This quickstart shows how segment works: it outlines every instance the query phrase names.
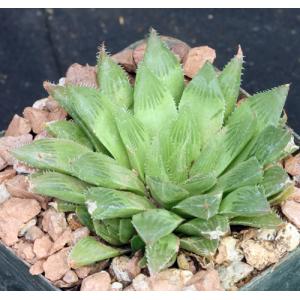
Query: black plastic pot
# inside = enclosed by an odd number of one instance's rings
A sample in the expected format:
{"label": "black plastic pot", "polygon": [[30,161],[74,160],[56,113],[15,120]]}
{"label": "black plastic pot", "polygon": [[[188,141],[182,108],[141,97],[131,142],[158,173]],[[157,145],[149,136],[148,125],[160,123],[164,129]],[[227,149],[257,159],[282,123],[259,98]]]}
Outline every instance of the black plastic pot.
{"label": "black plastic pot", "polygon": [[[277,264],[270,267],[241,288],[241,290],[248,291],[300,291],[300,248],[287,255]],[[7,290],[14,291],[18,290],[29,291],[58,291],[59,289],[55,287],[44,277],[40,275],[36,276],[32,276],[28,271],[29,269],[27,264],[16,256],[11,250],[0,243],[0,290]]]}

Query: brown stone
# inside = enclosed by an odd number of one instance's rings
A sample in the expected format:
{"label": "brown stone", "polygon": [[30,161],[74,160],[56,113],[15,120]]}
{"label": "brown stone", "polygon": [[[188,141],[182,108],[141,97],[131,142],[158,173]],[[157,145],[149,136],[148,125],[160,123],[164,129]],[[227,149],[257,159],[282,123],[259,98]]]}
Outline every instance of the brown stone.
{"label": "brown stone", "polygon": [[77,280],[79,280],[77,275],[74,271],[70,270],[64,275],[63,280],[64,282],[69,283],[75,283],[79,281]]}
{"label": "brown stone", "polygon": [[186,286],[191,286],[195,287],[195,290],[200,291],[220,291],[224,290],[221,285],[219,275],[217,271],[212,269],[211,270],[203,271],[205,270],[200,271],[193,276],[187,283]]}
{"label": "brown stone", "polygon": [[72,244],[74,245],[81,239],[87,236],[89,236],[90,232],[88,228],[86,227],[82,227],[77,229],[71,234],[71,236]]}
{"label": "brown stone", "polygon": [[47,107],[48,98],[43,98],[41,99],[40,99],[34,102],[32,106],[34,108],[40,110],[47,110],[47,109],[46,105]]}
{"label": "brown stone", "polygon": [[48,99],[47,97],[46,106],[47,110],[51,112],[56,111],[60,108],[61,108],[61,107],[58,102],[50,97]]}
{"label": "brown stone", "polygon": [[25,234],[25,239],[33,242],[37,239],[39,239],[44,236],[44,234],[42,230],[38,227],[37,226],[33,226],[29,228]]}
{"label": "brown stone", "polygon": [[49,122],[54,121],[61,120],[65,120],[68,114],[67,113],[62,107],[58,107],[57,109],[50,112],[48,118]]}
{"label": "brown stone", "polygon": [[99,272],[107,268],[109,264],[110,260],[108,259],[88,266],[84,266],[76,269],[75,271],[78,277],[82,279],[88,276],[89,275]]}
{"label": "brown stone", "polygon": [[69,248],[65,248],[60,251],[48,257],[43,266],[45,273],[45,277],[51,281],[55,281],[60,279],[71,269],[69,268],[67,260],[70,250]]}
{"label": "brown stone", "polygon": [[6,161],[0,156],[0,172],[2,170],[8,165]]}
{"label": "brown stone", "polygon": [[21,161],[17,161],[13,164],[13,168],[17,173],[26,174],[32,174],[37,170],[34,168],[30,167],[24,163],[20,162]]}
{"label": "brown stone", "polygon": [[37,194],[33,193],[29,190],[30,188],[29,179],[28,181],[28,176],[20,175],[18,175],[6,181],[5,185],[10,194],[14,197],[23,198],[35,199],[39,201],[41,203],[45,201],[47,197],[44,197]]}
{"label": "brown stone", "polygon": [[80,222],[76,214],[75,213],[71,213],[67,216],[67,220],[69,227],[73,230],[75,230],[80,228],[84,226],[80,223]]}
{"label": "brown stone", "polygon": [[19,220],[15,218],[11,217],[2,217],[0,212],[0,237],[5,244],[9,246],[13,245],[14,244],[18,241],[18,234],[19,230],[23,223]]}
{"label": "brown stone", "polygon": [[36,261],[32,266],[31,266],[29,270],[30,274],[34,275],[38,275],[43,273],[44,272],[43,265],[45,261],[44,259]]}
{"label": "brown stone", "polygon": [[48,235],[44,235],[44,236],[35,240],[34,243],[33,250],[37,257],[39,259],[48,257],[50,254],[50,249],[52,248],[53,244],[49,236]]}
{"label": "brown stone", "polygon": [[292,194],[288,196],[287,200],[292,200],[298,202],[300,202],[300,188],[294,187],[294,190]]}
{"label": "brown stone", "polygon": [[5,133],[5,136],[18,136],[26,134],[30,132],[31,130],[30,122],[22,117],[21,117],[16,114],[15,114],[8,127]]}
{"label": "brown stone", "polygon": [[130,259],[130,258],[126,256],[122,256],[116,257],[112,260],[112,262],[110,266],[110,270],[113,276],[115,276],[119,282],[126,283],[130,283],[141,271],[141,269],[139,265],[139,260],[141,259],[141,255],[142,254],[138,253],[137,254]]}
{"label": "brown stone", "polygon": [[120,52],[113,55],[112,58],[113,60],[124,67],[126,71],[131,72],[135,72],[136,68],[136,66],[135,62],[133,58],[133,49],[126,48]]}
{"label": "brown stone", "polygon": [[55,241],[51,249],[50,254],[52,254],[60,250],[66,245],[70,245],[72,240],[72,232],[70,228],[68,226],[67,228]]}
{"label": "brown stone", "polygon": [[0,207],[0,215],[5,215],[9,217],[12,217],[17,219],[23,224],[27,222],[39,214],[41,208],[37,200],[33,199],[11,198],[10,199],[4,202]]}
{"label": "brown stone", "polygon": [[0,138],[0,157],[7,162],[8,165],[13,165],[16,161],[16,159],[12,156],[13,155],[9,152],[14,149],[30,143],[32,142],[32,135],[30,134],[23,134],[25,135],[17,136],[18,137],[11,136],[7,136]]}
{"label": "brown stone", "polygon": [[268,266],[275,263],[279,261],[281,255],[282,254],[277,251],[276,246],[272,241],[256,241],[249,239],[251,240],[243,241],[241,244],[241,246],[245,255],[246,261],[249,265],[259,270],[262,270]]}
{"label": "brown stone", "polygon": [[16,174],[16,171],[13,169],[10,168],[5,170],[1,172],[0,173],[0,184],[1,184],[6,180],[13,178]]}
{"label": "brown stone", "polygon": [[60,213],[55,210],[56,209],[50,208],[45,213],[43,217],[42,226],[44,231],[48,233],[55,242],[66,229],[67,228],[67,224],[64,213]]}
{"label": "brown stone", "polygon": [[295,176],[299,176],[300,174],[300,152],[298,155],[292,156],[285,161],[285,169],[290,175]]}
{"label": "brown stone", "polygon": [[70,84],[89,87],[93,88],[97,88],[98,87],[97,80],[97,76],[95,67],[89,66],[90,65],[83,66],[77,63],[73,63],[68,69],[66,73],[65,84]]}
{"label": "brown stone", "polygon": [[133,54],[134,61],[137,66],[143,59],[145,51],[147,46],[145,42],[143,43],[142,43],[134,49]]}
{"label": "brown stone", "polygon": [[33,262],[35,258],[35,254],[33,250],[33,247],[32,243],[24,241],[20,241],[17,245],[17,249],[16,254],[23,259],[28,262],[31,263]]}
{"label": "brown stone", "polygon": [[103,271],[94,274],[89,276],[84,279],[83,279],[80,291],[106,291],[110,290],[111,279],[109,274],[107,272]]}
{"label": "brown stone", "polygon": [[281,207],[283,213],[287,218],[290,221],[296,226],[300,229],[300,202],[299,202],[292,200],[287,200],[289,201],[284,202]]}
{"label": "brown stone", "polygon": [[24,117],[29,121],[32,128],[32,131],[37,134],[43,131],[47,122],[49,121],[49,112],[42,110],[36,109],[32,107],[26,107],[24,111],[23,112]]}
{"label": "brown stone", "polygon": [[208,61],[212,63],[213,63],[216,57],[216,55],[215,50],[207,46],[203,46],[199,47],[191,48],[185,58],[183,66],[185,75],[191,78],[193,78],[203,66],[207,60]]}

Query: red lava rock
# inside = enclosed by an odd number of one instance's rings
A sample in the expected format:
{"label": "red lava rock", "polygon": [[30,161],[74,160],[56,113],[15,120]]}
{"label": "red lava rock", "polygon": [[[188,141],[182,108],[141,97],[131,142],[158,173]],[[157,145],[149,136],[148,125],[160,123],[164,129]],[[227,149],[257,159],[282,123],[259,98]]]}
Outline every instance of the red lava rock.
{"label": "red lava rock", "polygon": [[55,241],[50,251],[50,254],[52,254],[60,250],[66,245],[68,244],[69,245],[71,244],[72,236],[72,232],[70,228],[68,226],[67,228]]}
{"label": "red lava rock", "polygon": [[207,60],[208,61],[212,63],[213,63],[216,57],[216,55],[215,50],[207,46],[203,46],[199,47],[191,48],[185,58],[183,66],[185,75],[191,78],[193,78],[203,66]]}
{"label": "red lava rock", "polygon": [[36,261],[30,268],[29,270],[30,274],[34,275],[38,275],[43,273],[44,271],[43,265],[45,261],[46,260],[43,259]]}
{"label": "red lava rock", "polygon": [[300,229],[300,202],[299,202],[292,200],[288,200],[281,205],[281,208],[283,213],[287,218],[290,221],[298,228]]}
{"label": "red lava rock", "polygon": [[300,152],[298,155],[292,156],[285,161],[285,169],[290,175],[295,176],[299,176],[300,174]]}
{"label": "red lava rock", "polygon": [[145,51],[147,46],[145,42],[143,43],[142,43],[133,50],[133,56],[135,64],[138,65],[141,60],[142,62],[144,55]]}
{"label": "red lava rock", "polygon": [[26,240],[32,241],[32,242],[43,237],[44,235],[43,231],[38,227],[37,226],[33,226],[31,227],[26,231],[25,236],[24,236]]}
{"label": "red lava rock", "polygon": [[194,289],[198,291],[220,291],[224,290],[221,285],[220,279],[217,271],[212,269],[213,270],[208,270],[206,271],[202,270],[197,273],[186,283],[187,289],[191,288]]}
{"label": "red lava rock", "polygon": [[126,71],[131,72],[135,72],[136,68],[136,66],[135,62],[133,58],[133,49],[126,48],[120,52],[113,55],[112,58],[113,60],[124,67]]}
{"label": "red lava rock", "polygon": [[6,180],[13,178],[16,174],[16,171],[15,170],[10,168],[11,169],[7,169],[1,172],[0,173],[0,184],[1,184]]}
{"label": "red lava rock", "polygon": [[56,209],[50,208],[45,212],[42,223],[43,230],[49,234],[55,242],[66,229],[67,228],[67,224],[64,213],[60,213],[55,210]]}
{"label": "red lava rock", "polygon": [[65,248],[60,251],[48,257],[46,261],[44,262],[43,267],[43,268],[45,272],[45,277],[51,281],[55,281],[61,279],[70,269],[70,268],[67,261],[70,250],[69,248]]}
{"label": "red lava rock", "polygon": [[18,136],[26,134],[30,132],[31,130],[30,122],[22,117],[21,117],[16,114],[15,114],[8,127],[6,131],[5,132],[5,136]]}
{"label": "red lava rock", "polygon": [[12,150],[16,148],[32,142],[32,135],[30,134],[26,134],[19,136],[15,137],[11,136],[8,136],[0,138],[0,157],[7,162],[8,165],[13,165],[16,161],[16,159],[11,155],[10,150]]}
{"label": "red lava rock", "polygon": [[66,75],[65,82],[66,84],[70,84],[89,87],[93,88],[97,88],[98,87],[96,70],[95,67],[89,66],[90,65],[83,66],[77,63],[73,63],[68,69]]}
{"label": "red lava rock", "polygon": [[52,248],[53,244],[53,243],[48,235],[44,235],[44,236],[35,240],[34,243],[33,250],[37,257],[39,259],[48,257],[50,253],[50,249]]}
{"label": "red lava rock", "polygon": [[103,271],[94,274],[89,276],[84,279],[83,279],[80,291],[106,291],[110,290],[111,279],[109,274],[107,272]]}
{"label": "red lava rock", "polygon": [[43,131],[47,122],[49,121],[49,112],[31,107],[26,107],[23,112],[24,117],[29,121],[32,128],[32,131],[37,134]]}

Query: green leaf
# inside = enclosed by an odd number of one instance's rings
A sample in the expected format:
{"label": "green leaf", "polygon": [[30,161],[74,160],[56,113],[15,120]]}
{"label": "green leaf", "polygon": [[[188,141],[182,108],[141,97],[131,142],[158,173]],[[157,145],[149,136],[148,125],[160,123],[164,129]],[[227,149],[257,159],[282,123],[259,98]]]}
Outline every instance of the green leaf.
{"label": "green leaf", "polygon": [[136,235],[134,235],[131,240],[131,249],[134,253],[135,252],[144,248],[145,247],[145,243],[144,242],[141,238],[140,236]]}
{"label": "green leaf", "polygon": [[241,76],[242,72],[243,58],[240,48],[238,53],[224,68],[219,76],[219,81],[220,87],[224,96],[225,102],[225,120],[232,113],[236,105],[236,103],[240,90]]}
{"label": "green leaf", "polygon": [[144,168],[146,157],[146,153],[149,147],[150,143],[150,139],[148,134],[144,128],[143,124],[130,113],[119,109],[118,114],[118,118],[116,115],[116,120],[119,131],[123,142],[127,151],[131,167],[135,169],[139,174],[142,179],[144,178]]}
{"label": "green leaf", "polygon": [[56,199],[57,206],[57,210],[60,212],[73,212],[77,210],[75,209],[79,206],[78,205],[74,203],[68,202],[62,200]]}
{"label": "green leaf", "polygon": [[81,224],[83,225],[93,232],[95,232],[95,227],[94,229],[93,221],[86,207],[85,207],[80,206],[76,207],[76,214]]}
{"label": "green leaf", "polygon": [[158,240],[152,244],[146,245],[146,255],[148,268],[151,275],[153,275],[167,268],[173,264],[173,258],[177,253],[179,249],[179,240],[174,234],[170,234],[163,237]]}
{"label": "green leaf", "polygon": [[199,219],[197,218],[187,222],[183,224],[178,227],[177,231],[187,235],[204,237],[205,238],[213,240],[216,239],[216,240],[228,233],[230,230],[228,219],[226,217],[219,215],[217,215],[207,220]]}
{"label": "green leaf", "polygon": [[143,61],[145,64],[164,86],[166,86],[177,103],[181,96],[184,86],[184,78],[182,69],[179,62],[173,53],[169,50],[167,46],[158,36],[155,30],[151,30],[151,32],[147,42],[147,46]]}
{"label": "green leaf", "polygon": [[101,186],[108,188],[133,191],[143,194],[145,190],[143,183],[139,180],[137,174],[131,171],[126,168],[121,166],[113,159],[101,153],[94,153],[90,152],[82,155],[72,162],[72,174],[82,180],[94,185]]}
{"label": "green leaf", "polygon": [[269,203],[272,205],[277,205],[283,202],[288,199],[288,198],[294,191],[294,184],[292,181],[284,190],[270,199],[269,198]]}
{"label": "green leaf", "polygon": [[263,172],[261,166],[255,157],[253,157],[245,161],[238,164],[220,177],[219,177],[216,185],[213,189],[213,191],[218,191],[229,192],[244,186],[255,185],[261,182],[263,178]]}
{"label": "green leaf", "polygon": [[97,77],[101,92],[104,95],[111,101],[118,105],[128,108],[132,105],[133,101],[133,89],[130,84],[128,79],[127,74],[122,68],[122,67],[115,63],[109,55],[108,56],[103,48],[100,52],[98,61],[97,66]]}
{"label": "green leaf", "polygon": [[120,219],[109,219],[101,221],[97,220],[93,220],[93,224],[95,229],[96,234],[102,238],[104,240],[110,244],[115,246],[119,246],[123,244],[125,244],[120,241],[119,236],[119,229]]}
{"label": "green leaf", "polygon": [[264,129],[258,137],[256,142],[250,154],[250,156],[255,155],[258,160],[262,165],[266,165],[277,161],[280,157],[285,148],[289,142],[291,138],[291,132],[285,129],[277,127],[270,125]]}
{"label": "green leaf", "polygon": [[285,170],[280,166],[273,166],[269,168],[264,172],[264,177],[262,183],[266,197],[270,197],[280,192],[287,187],[292,184],[292,182],[289,177]]}
{"label": "green leaf", "polygon": [[91,237],[86,237],[81,239],[80,239],[78,243],[73,247],[69,256],[69,263],[72,268],[77,268],[95,263],[96,262],[121,255],[124,252],[120,249],[118,249],[107,246],[97,241]]}
{"label": "green leaf", "polygon": [[88,210],[91,215],[93,219],[100,219],[100,220],[116,218],[125,218],[130,217],[135,214],[145,210],[153,208],[153,206],[147,198],[132,193],[97,187],[93,188],[90,188],[86,194],[86,202]]}
{"label": "green leaf", "polygon": [[183,183],[182,186],[185,189],[192,195],[199,195],[204,193],[211,189],[216,183],[217,181],[216,177],[212,174],[209,174],[205,175],[196,175],[190,178]]}
{"label": "green leaf", "polygon": [[240,225],[253,227],[260,228],[264,228],[271,229],[276,228],[283,223],[281,219],[276,213],[272,212],[271,212],[264,215],[253,217],[246,216],[242,216],[236,217],[230,220],[230,224],[235,225]]}
{"label": "green leaf", "polygon": [[180,103],[180,112],[183,108],[188,111],[190,118],[196,120],[197,129],[202,145],[205,145],[209,139],[213,136],[221,129],[223,122],[225,107],[225,101],[219,85],[217,76],[213,66],[207,62],[200,70],[197,75],[193,78],[184,90]]}
{"label": "green leaf", "polygon": [[48,172],[44,173],[34,174],[30,177],[30,189],[35,193],[47,196],[54,197],[59,199],[77,204],[84,204],[85,200],[85,196],[84,193],[89,186],[89,185],[73,177],[59,173],[53,172]]}
{"label": "green leaf", "polygon": [[69,140],[48,138],[37,140],[32,143],[15,149],[10,152],[19,160],[25,162],[29,165],[40,169],[47,170],[51,170],[59,172],[68,174],[72,174],[71,169],[71,162],[78,158],[82,154],[91,152],[88,148]]}
{"label": "green leaf", "polygon": [[160,131],[162,127],[172,122],[176,118],[177,112],[175,103],[171,94],[166,88],[160,80],[156,78],[150,70],[142,63],[140,63],[137,72],[134,93],[134,113],[137,119],[139,119],[151,136],[155,136]]}
{"label": "green leaf", "polygon": [[119,163],[123,166],[128,167],[129,163],[126,151],[120,136],[118,130],[113,114],[113,102],[109,102],[104,95],[101,95],[96,89],[76,86],[67,86],[67,95],[72,104],[73,108],[87,127],[98,139]]}
{"label": "green leaf", "polygon": [[145,171],[146,175],[149,177],[158,178],[162,181],[168,182],[169,181],[169,177],[165,166],[164,158],[162,154],[162,144],[158,135],[157,137],[153,138],[149,148],[148,149],[146,154]]}
{"label": "green leaf", "polygon": [[53,136],[60,139],[65,139],[70,140],[83,145],[91,149],[92,150],[93,149],[93,145],[90,141],[89,139],[79,125],[78,125],[73,121],[60,120],[58,121],[50,122],[46,124],[46,131],[50,133]]}
{"label": "green leaf", "polygon": [[176,228],[183,220],[183,219],[173,213],[163,209],[152,209],[142,213],[134,215],[132,219],[132,222],[135,228],[139,235],[147,245],[155,242],[161,238],[173,232]]}
{"label": "green leaf", "polygon": [[176,203],[184,198],[189,195],[188,191],[181,187],[177,185],[170,182],[165,182],[160,180],[160,179],[153,177],[147,176],[146,179],[147,184],[150,190],[152,195],[156,201],[160,203],[163,206],[169,208]]}
{"label": "green leaf", "polygon": [[134,228],[131,222],[131,219],[121,219],[119,225],[119,237],[121,242],[125,244],[126,243],[128,243],[134,234],[135,232]]}
{"label": "green leaf", "polygon": [[197,174],[210,174],[212,171],[217,176],[221,174],[239,154],[253,136],[255,132],[256,124],[255,116],[249,108],[244,106],[245,107],[240,107],[233,112],[228,120],[227,124],[210,142],[206,147],[204,147],[198,158],[195,162],[191,169],[191,175],[193,176]]}
{"label": "green leaf", "polygon": [[285,103],[289,88],[289,85],[283,85],[264,92],[258,93],[248,98],[241,106],[246,105],[250,107],[257,116],[257,128],[259,132],[269,125],[277,126],[281,116],[283,108]]}
{"label": "green leaf", "polygon": [[76,109],[72,100],[69,96],[66,87],[55,85],[50,85],[48,89],[47,89],[52,97],[63,107],[78,125],[79,125],[91,142],[96,150],[102,152],[107,153],[107,150],[105,148],[96,136],[92,129],[86,124],[82,118],[81,114]]}
{"label": "green leaf", "polygon": [[270,207],[268,202],[262,190],[255,186],[246,186],[237,189],[232,192],[222,200],[220,207],[220,213],[224,214],[230,217],[241,216],[257,216],[269,213],[270,211]]}
{"label": "green leaf", "polygon": [[175,206],[173,207],[174,211],[180,214],[182,213],[199,218],[207,220],[209,219],[218,213],[219,206],[222,199],[222,193],[217,193],[219,194],[210,194],[198,195],[187,198],[184,200],[180,202]]}
{"label": "green leaf", "polygon": [[187,238],[181,238],[180,241],[180,248],[194,253],[198,255],[210,258],[214,255],[217,249],[218,245],[218,240],[212,240],[196,237],[189,237]]}

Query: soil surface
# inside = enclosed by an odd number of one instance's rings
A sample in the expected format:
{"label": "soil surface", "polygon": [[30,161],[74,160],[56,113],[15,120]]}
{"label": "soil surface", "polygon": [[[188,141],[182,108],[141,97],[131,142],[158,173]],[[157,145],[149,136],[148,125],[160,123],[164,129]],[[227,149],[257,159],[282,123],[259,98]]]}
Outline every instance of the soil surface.
{"label": "soil surface", "polygon": [[44,97],[46,94],[42,87],[42,81],[47,80],[54,81],[63,76],[69,65],[75,62],[93,65],[95,61],[95,53],[99,44],[104,40],[111,53],[117,52],[131,43],[143,37],[151,26],[155,28],[163,35],[169,35],[179,38],[193,46],[198,45],[208,45],[216,49],[217,55],[216,65],[220,67],[226,63],[236,50],[238,44],[242,45],[246,59],[246,71],[243,81],[243,87],[251,93],[285,83],[292,83],[290,94],[287,104],[289,123],[296,131],[300,133],[300,122],[296,121],[300,113],[300,105],[297,97],[300,93],[300,55],[298,50],[300,45],[300,9],[294,9],[108,9],[0,9],[0,23],[0,128],[6,128],[10,120],[15,113],[21,113],[24,107],[31,105],[34,100]]}

